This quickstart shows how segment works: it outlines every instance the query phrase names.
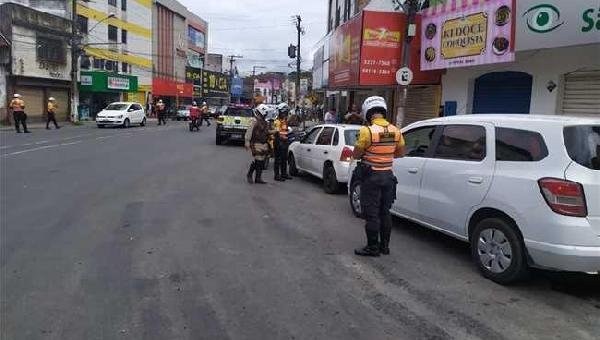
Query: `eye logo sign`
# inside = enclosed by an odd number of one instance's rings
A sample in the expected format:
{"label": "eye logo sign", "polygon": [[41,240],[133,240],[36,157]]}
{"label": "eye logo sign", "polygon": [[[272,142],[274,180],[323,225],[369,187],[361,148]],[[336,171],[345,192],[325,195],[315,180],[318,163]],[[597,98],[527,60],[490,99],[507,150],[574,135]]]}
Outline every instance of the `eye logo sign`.
{"label": "eye logo sign", "polygon": [[539,4],[527,10],[522,16],[526,16],[527,23],[527,27],[532,31],[538,33],[547,33],[552,31],[564,24],[564,21],[560,21],[560,11],[554,6],[550,4]]}

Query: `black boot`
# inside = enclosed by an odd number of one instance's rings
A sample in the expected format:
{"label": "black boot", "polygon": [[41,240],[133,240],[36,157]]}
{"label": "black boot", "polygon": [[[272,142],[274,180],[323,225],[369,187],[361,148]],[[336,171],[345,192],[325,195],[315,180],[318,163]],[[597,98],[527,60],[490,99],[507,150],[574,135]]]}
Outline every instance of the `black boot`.
{"label": "black boot", "polygon": [[257,184],[267,184],[267,182],[263,181],[261,177],[262,177],[262,174],[264,165],[264,161],[255,161],[256,165],[255,167],[256,167],[255,181],[253,181]]}
{"label": "black boot", "polygon": [[249,169],[247,173],[247,182],[251,184],[255,183],[254,182],[253,177],[254,172],[256,169],[256,161],[253,161],[251,164]]}
{"label": "black boot", "polygon": [[360,256],[367,256],[376,257],[380,256],[380,252],[379,248],[378,237],[379,237],[378,232],[366,231],[367,237],[367,246],[361,248],[355,249],[354,254]]}
{"label": "black boot", "polygon": [[274,180],[282,182],[285,181],[280,174],[280,160],[279,158],[275,158],[274,171]]}
{"label": "black boot", "polygon": [[282,179],[286,180],[290,180],[293,178],[287,174],[285,174],[281,176]]}

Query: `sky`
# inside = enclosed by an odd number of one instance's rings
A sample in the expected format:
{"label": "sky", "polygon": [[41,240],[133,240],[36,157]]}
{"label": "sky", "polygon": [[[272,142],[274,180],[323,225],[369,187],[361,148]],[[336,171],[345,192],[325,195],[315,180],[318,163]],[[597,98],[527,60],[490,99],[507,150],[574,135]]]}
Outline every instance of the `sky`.
{"label": "sky", "polygon": [[[251,74],[253,66],[265,66],[267,69],[257,69],[257,74],[262,72],[269,71],[289,72],[295,70],[287,66],[292,60],[287,57],[287,48],[290,43],[296,44],[297,36],[295,27],[292,21],[292,16],[297,14],[301,15],[305,32],[301,39],[302,59],[302,70],[309,70],[312,66],[312,56],[316,43],[325,35],[327,15],[327,0],[178,0],[191,11],[205,20],[209,22],[208,45],[208,53],[214,53],[223,54],[225,58],[230,55],[240,55],[244,57],[236,62],[239,71],[243,76]],[[229,70],[228,62],[223,70]]]}

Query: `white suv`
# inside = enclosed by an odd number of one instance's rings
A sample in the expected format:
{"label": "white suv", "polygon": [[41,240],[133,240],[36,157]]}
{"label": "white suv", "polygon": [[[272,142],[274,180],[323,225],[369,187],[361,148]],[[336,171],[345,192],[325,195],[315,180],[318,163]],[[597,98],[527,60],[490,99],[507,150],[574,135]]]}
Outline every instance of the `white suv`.
{"label": "white suv", "polygon": [[[600,273],[600,119],[556,116],[500,115],[464,115],[417,122],[404,128],[403,132],[406,142],[407,157],[395,160],[393,170],[398,180],[397,198],[391,210],[393,214],[466,241],[470,241],[473,259],[484,276],[499,283],[510,283],[524,276],[529,266],[559,270]],[[350,203],[355,214],[360,215],[360,180],[351,178],[349,188]]]}

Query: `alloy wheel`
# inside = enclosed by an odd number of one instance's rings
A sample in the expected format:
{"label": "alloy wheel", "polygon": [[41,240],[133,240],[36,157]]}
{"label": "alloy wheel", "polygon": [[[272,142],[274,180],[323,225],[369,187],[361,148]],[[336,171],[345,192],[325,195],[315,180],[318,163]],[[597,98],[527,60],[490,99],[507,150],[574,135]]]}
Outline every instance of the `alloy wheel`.
{"label": "alloy wheel", "polygon": [[480,233],[477,245],[478,253],[481,264],[488,270],[496,274],[504,272],[511,265],[513,257],[513,253],[511,245],[505,234],[500,230],[492,228],[489,228],[484,230]]}

